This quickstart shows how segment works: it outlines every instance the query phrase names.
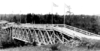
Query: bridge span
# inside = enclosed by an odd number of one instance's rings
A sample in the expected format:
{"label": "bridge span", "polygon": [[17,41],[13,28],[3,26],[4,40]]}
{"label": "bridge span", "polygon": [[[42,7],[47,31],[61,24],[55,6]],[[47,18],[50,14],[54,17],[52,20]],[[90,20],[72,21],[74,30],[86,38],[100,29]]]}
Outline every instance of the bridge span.
{"label": "bridge span", "polygon": [[77,37],[77,38],[82,39],[82,37],[87,37],[85,38],[100,40],[99,36],[100,38],[100,36],[90,32],[80,29],[78,29],[78,28],[67,25],[61,24],[21,24],[10,23],[6,24],[6,26],[1,27],[1,31],[0,32],[6,33],[9,34],[12,39],[16,39],[29,43],[37,42],[37,43],[39,46],[42,45],[54,44],[59,43],[66,43],[70,40]]}

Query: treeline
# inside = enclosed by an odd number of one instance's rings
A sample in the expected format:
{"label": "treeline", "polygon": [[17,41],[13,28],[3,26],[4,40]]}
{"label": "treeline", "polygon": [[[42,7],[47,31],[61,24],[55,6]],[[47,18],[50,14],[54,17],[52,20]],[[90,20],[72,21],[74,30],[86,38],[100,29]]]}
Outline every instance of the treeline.
{"label": "treeline", "polygon": [[[23,15],[15,15],[11,16],[11,15],[8,17],[1,17],[1,19],[6,20],[11,22],[22,23],[27,23],[40,24],[53,24],[51,23],[56,24],[63,24],[64,22],[64,15],[60,15],[54,14],[56,15],[52,14],[44,14],[46,15],[38,14],[32,14],[30,13],[26,15],[22,14]],[[93,14],[93,16],[89,15],[65,15],[65,24],[73,26],[81,29],[86,30],[93,33],[100,34],[99,30],[100,32],[100,27],[99,23],[98,19],[99,21],[99,17],[98,16],[94,16]]]}

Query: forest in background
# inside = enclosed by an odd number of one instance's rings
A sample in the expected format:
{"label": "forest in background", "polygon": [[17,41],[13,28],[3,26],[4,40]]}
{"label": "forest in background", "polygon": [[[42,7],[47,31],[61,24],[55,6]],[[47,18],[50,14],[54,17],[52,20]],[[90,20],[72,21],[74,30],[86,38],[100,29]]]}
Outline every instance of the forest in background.
{"label": "forest in background", "polygon": [[[64,15],[52,14],[44,14],[46,15],[38,14],[34,14],[28,13],[30,14],[22,14],[18,15],[20,14],[12,15],[14,14],[10,15],[6,15],[0,16],[1,21],[2,20],[6,20],[10,22],[21,23],[27,23],[40,24],[53,24],[51,23],[56,24],[63,24],[64,22]],[[95,33],[100,35],[100,23],[99,25],[100,21],[99,22],[100,17],[99,16],[91,15],[65,15],[65,24],[68,25],[76,27],[90,32]]]}

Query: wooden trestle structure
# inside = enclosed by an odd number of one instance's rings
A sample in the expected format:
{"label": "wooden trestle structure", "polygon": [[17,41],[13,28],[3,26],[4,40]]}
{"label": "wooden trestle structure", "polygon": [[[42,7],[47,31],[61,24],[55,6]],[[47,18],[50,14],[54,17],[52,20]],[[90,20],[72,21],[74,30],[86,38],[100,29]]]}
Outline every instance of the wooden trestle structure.
{"label": "wooden trestle structure", "polygon": [[64,43],[69,42],[67,41],[71,39],[75,37],[74,36],[63,32],[62,30],[58,30],[56,29],[57,27],[64,28],[79,32],[85,34],[89,35],[90,34],[94,34],[83,30],[80,30],[80,29],[70,26],[66,25],[66,27],[64,27],[64,24],[53,24],[55,25],[47,24],[21,24],[10,23],[6,24],[6,26],[1,26],[1,31],[0,32],[6,33],[10,35],[12,39],[16,39],[29,43],[37,42],[37,43],[39,46],[44,45],[53,44],[60,43]]}

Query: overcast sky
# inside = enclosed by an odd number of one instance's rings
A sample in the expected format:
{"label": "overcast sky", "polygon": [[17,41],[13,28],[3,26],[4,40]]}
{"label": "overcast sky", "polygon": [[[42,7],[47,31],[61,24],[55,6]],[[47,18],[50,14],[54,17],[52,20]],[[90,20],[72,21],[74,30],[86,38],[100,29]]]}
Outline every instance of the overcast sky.
{"label": "overcast sky", "polygon": [[[75,14],[86,14],[93,15],[94,14],[99,15],[100,13],[100,4],[99,0],[0,0],[0,14],[11,14],[11,13],[15,14],[22,13],[24,14],[29,13],[34,13],[39,14],[37,13],[42,14],[52,13],[53,11],[53,13],[64,14],[64,2],[67,6],[68,4],[71,8],[71,12],[73,12]],[[58,4],[58,7],[54,7],[53,4],[54,2],[57,6]],[[68,11],[67,7],[66,9],[65,7],[65,12]]]}

